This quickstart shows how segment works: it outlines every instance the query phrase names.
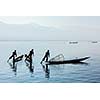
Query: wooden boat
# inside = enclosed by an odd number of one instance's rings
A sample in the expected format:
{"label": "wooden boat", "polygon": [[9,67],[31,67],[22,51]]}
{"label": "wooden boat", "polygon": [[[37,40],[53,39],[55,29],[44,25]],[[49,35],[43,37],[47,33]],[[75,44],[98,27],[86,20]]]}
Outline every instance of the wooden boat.
{"label": "wooden boat", "polygon": [[80,58],[69,60],[56,61],[50,61],[50,59],[47,63],[48,65],[59,64],[73,64],[80,63],[85,60],[91,58],[89,57],[82,57],[84,58]]}

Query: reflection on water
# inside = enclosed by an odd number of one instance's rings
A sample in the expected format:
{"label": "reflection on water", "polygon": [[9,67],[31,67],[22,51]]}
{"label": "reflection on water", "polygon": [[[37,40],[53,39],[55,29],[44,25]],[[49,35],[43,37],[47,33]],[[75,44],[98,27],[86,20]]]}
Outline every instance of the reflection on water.
{"label": "reflection on water", "polygon": [[29,62],[25,61],[26,65],[28,68],[30,73],[33,74],[34,70],[34,65],[33,67],[32,62]]}
{"label": "reflection on water", "polygon": [[49,65],[48,64],[42,65],[44,64],[41,64],[43,68],[43,70],[45,73],[45,78],[48,78],[49,80],[50,76],[50,72]]}
{"label": "reflection on water", "polygon": [[17,75],[17,63],[11,64],[13,63],[9,62],[8,63],[10,66],[15,75]]}
{"label": "reflection on water", "polygon": [[[69,42],[63,41],[18,41],[7,41],[9,42],[2,41],[4,42],[0,42],[0,48],[1,46],[0,53],[0,60],[1,58],[0,65],[0,82],[4,82],[11,83],[9,82],[28,83],[45,83],[43,82],[50,83],[87,83],[100,83],[100,43],[93,43],[85,41],[78,41],[78,43],[77,45],[73,44],[69,44]],[[77,57],[81,57],[90,56],[91,58],[87,60],[83,63],[71,64],[53,65],[49,65],[45,64],[41,65],[40,62],[42,58],[45,51],[47,50],[49,49],[51,54],[51,58],[55,57],[57,55],[62,53],[63,54],[65,59],[67,60],[74,59]],[[18,55],[26,54],[32,47],[35,51],[35,55],[32,63],[26,62],[23,60],[14,64],[11,62],[8,63],[6,62],[8,58],[11,55],[9,55],[13,50],[17,50]],[[35,77],[30,77],[33,76]]]}
{"label": "reflection on water", "polygon": [[[11,68],[15,75],[17,75],[17,66],[18,62],[14,62],[13,64],[13,60],[11,64],[11,62],[7,62]],[[34,71],[34,67],[31,62],[29,62],[25,61],[26,66],[28,67],[30,74],[31,72],[31,77]]]}

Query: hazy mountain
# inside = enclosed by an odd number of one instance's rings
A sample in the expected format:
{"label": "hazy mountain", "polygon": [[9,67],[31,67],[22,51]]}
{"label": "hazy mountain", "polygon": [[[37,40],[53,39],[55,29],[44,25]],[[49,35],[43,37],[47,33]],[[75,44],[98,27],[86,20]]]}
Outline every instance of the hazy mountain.
{"label": "hazy mountain", "polygon": [[63,30],[57,28],[51,27],[40,26],[40,25],[32,23],[28,24],[8,24],[1,22],[0,23],[0,40],[99,40],[100,35],[99,34],[99,30],[100,32],[99,28],[95,28],[83,27],[68,26]]}
{"label": "hazy mountain", "polygon": [[44,40],[44,39],[46,40],[51,39],[49,40],[53,39],[55,40],[56,39],[63,39],[59,36],[61,36],[60,34],[64,31],[54,28],[41,26],[36,24],[31,23],[33,24],[10,24],[0,23],[0,39],[3,40]]}

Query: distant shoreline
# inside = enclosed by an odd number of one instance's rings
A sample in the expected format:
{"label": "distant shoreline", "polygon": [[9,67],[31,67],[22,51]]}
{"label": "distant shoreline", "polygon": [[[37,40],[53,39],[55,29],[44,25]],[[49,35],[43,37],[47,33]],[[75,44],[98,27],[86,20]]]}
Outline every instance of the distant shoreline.
{"label": "distant shoreline", "polygon": [[0,40],[0,42],[6,41],[4,42],[15,41],[20,41],[18,42],[23,41],[62,41],[71,42],[69,41],[73,42],[74,41],[79,42],[77,41],[86,42],[90,42],[95,41],[100,42],[100,40]]}

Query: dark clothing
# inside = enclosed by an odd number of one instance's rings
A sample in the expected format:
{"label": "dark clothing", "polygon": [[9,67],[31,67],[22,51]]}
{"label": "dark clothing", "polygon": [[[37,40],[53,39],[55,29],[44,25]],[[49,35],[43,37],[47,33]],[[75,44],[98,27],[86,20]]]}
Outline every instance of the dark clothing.
{"label": "dark clothing", "polygon": [[25,57],[25,61],[28,61],[29,65],[30,72],[33,73],[34,69],[32,65],[32,54],[34,57],[34,53],[33,49],[29,52],[28,56],[26,53],[25,55],[26,59]]}
{"label": "dark clothing", "polygon": [[25,55],[26,59],[24,60],[26,60],[31,63],[32,63],[32,54],[34,57],[34,53],[33,49],[29,52],[28,56],[26,53]]}
{"label": "dark clothing", "polygon": [[48,49],[46,53],[45,54],[45,55],[42,60],[41,63],[44,61],[46,61],[47,63],[49,56],[50,58],[50,53]]}
{"label": "dark clothing", "polygon": [[17,58],[17,54],[15,49],[14,53],[13,51],[12,54],[9,58],[8,60],[12,59],[12,57],[14,61],[16,56]]}
{"label": "dark clothing", "polygon": [[34,57],[34,54],[33,49],[29,52],[29,56],[28,54],[30,61],[31,63],[32,61],[32,54]]}
{"label": "dark clothing", "polygon": [[34,56],[34,52],[33,49],[29,52],[29,56],[33,54]]}
{"label": "dark clothing", "polygon": [[17,54],[15,49],[13,53],[12,51],[12,55],[9,57],[8,62],[11,58],[13,61],[12,60],[13,63],[13,68],[15,66],[16,58],[14,57],[17,57]]}

